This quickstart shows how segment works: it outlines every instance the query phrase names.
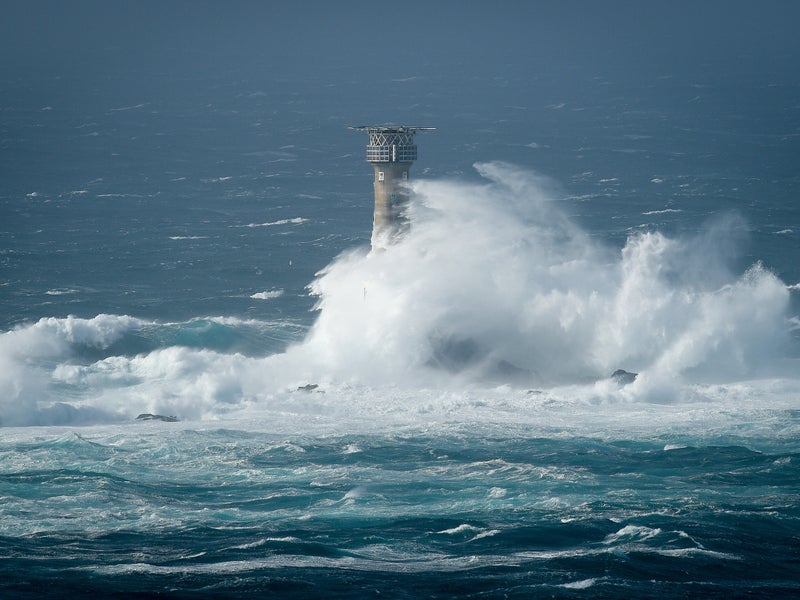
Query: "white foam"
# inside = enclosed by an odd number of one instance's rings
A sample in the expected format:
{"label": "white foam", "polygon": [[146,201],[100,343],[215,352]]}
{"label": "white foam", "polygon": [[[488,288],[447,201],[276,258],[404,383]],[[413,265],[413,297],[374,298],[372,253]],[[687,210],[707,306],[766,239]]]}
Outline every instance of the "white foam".
{"label": "white foam", "polygon": [[468,524],[462,524],[456,527],[436,532],[438,534],[448,535],[452,535],[459,534],[467,532],[477,532],[481,531],[481,528]]}
{"label": "white foam", "polygon": [[101,314],[91,319],[87,319],[70,316],[63,318],[45,317],[31,325],[19,326],[8,332],[0,334],[0,352],[6,355],[14,355],[33,358],[44,356],[56,357],[61,355],[69,344],[104,347],[114,342],[125,332],[142,326],[145,322],[132,317]]}
{"label": "white foam", "polygon": [[[0,334],[0,417],[4,424],[70,422],[71,408],[129,419],[140,413],[176,415],[183,420],[231,420],[246,428],[267,422],[274,431],[366,431],[470,422],[544,432],[553,430],[611,437],[645,435],[653,430],[681,432],[734,429],[744,420],[755,436],[778,426],[769,412],[795,407],[800,384],[790,346],[789,288],[760,263],[737,275],[725,266],[732,248],[724,243],[741,224],[723,221],[690,238],[671,238],[656,232],[632,234],[623,248],[604,247],[564,215],[550,181],[503,163],[477,165],[482,183],[415,180],[410,231],[401,242],[378,254],[356,249],[342,254],[321,272],[310,288],[318,298],[319,316],[304,341],[263,359],[183,347],[162,348],[134,356],[110,356],[90,361],[80,348],[107,348],[124,333],[150,324],[125,316],[99,315],[93,319],[47,319]],[[608,377],[616,368],[640,373],[634,382],[621,387]],[[210,320],[238,327],[249,322],[233,317],[215,317]],[[251,297],[265,300],[276,297],[279,290],[266,290]],[[297,391],[308,384],[319,384],[316,394]],[[300,217],[268,224],[305,222]],[[42,417],[57,402],[63,406]]]}
{"label": "white foam", "polygon": [[507,490],[503,488],[498,487],[494,487],[489,490],[488,494],[487,494],[489,498],[496,499],[504,498],[507,494]]}
{"label": "white foam", "polygon": [[739,223],[719,222],[695,238],[673,239],[654,231],[632,235],[621,251],[600,246],[563,214],[544,179],[504,164],[477,165],[488,183],[479,186],[449,182],[416,181],[413,186],[418,202],[412,207],[413,228],[404,241],[378,254],[347,252],[322,271],[311,290],[319,296],[320,315],[302,350],[326,372],[362,379],[392,380],[423,377],[432,365],[470,379],[488,375],[499,365],[509,366],[531,385],[552,385],[605,377],[618,368],[642,373],[628,393],[664,395],[658,388],[687,374],[703,377],[748,377],[773,364],[787,338],[788,290],[769,270],[758,264],[739,277],[729,272],[725,264],[730,247],[715,248]]}
{"label": "white foam", "polygon": [[587,589],[595,585],[597,581],[596,577],[587,579],[561,584],[557,587],[568,589],[572,589],[581,590]]}
{"label": "white foam", "polygon": [[263,300],[267,300],[274,299],[280,297],[284,294],[284,290],[280,289],[276,289],[274,290],[269,290],[252,294],[250,298]]}
{"label": "white foam", "polygon": [[651,550],[650,553],[664,556],[682,558],[692,558],[698,555],[719,560],[724,560],[739,561],[743,558],[734,554],[709,550],[702,548],[670,548],[666,549]]}
{"label": "white foam", "polygon": [[272,537],[264,538],[254,542],[234,546],[230,549],[245,550],[261,547],[271,542],[286,543],[300,543],[303,541],[297,537],[289,536],[284,537]]}
{"label": "white foam", "polygon": [[489,537],[492,537],[501,531],[497,529],[491,529],[489,530],[483,530],[478,533],[472,538],[468,541],[470,542]]}
{"label": "white foam", "polygon": [[649,216],[654,215],[674,213],[679,213],[683,211],[679,209],[664,209],[662,210],[658,210],[648,211],[641,214],[644,216]]}
{"label": "white foam", "polygon": [[53,398],[48,389],[50,379],[48,370],[62,360],[68,360],[76,347],[103,348],[109,346],[126,332],[141,326],[143,322],[135,318],[101,314],[89,320],[70,316],[66,318],[44,318],[31,325],[22,325],[0,335],[0,425],[28,424],[40,420],[39,404]]}
{"label": "white foam", "polygon": [[244,226],[250,228],[264,227],[268,227],[284,225],[291,224],[301,224],[307,222],[308,218],[296,217],[295,218],[281,219],[276,221],[260,223],[250,223]]}
{"label": "white foam", "polygon": [[607,536],[602,542],[607,545],[617,543],[621,541],[630,542],[634,541],[638,542],[651,539],[661,534],[662,530],[658,528],[652,528],[644,526],[627,525],[615,533]]}

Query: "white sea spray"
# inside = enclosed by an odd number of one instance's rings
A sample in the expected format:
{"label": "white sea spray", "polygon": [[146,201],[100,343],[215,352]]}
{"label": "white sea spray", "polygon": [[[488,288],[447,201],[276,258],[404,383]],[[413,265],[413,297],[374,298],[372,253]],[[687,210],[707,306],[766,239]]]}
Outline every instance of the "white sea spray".
{"label": "white sea spray", "polygon": [[[796,389],[796,360],[791,358],[790,289],[760,262],[737,274],[729,263],[742,227],[739,218],[728,216],[712,221],[696,236],[677,238],[653,230],[632,234],[621,249],[601,244],[565,214],[555,184],[537,174],[503,163],[476,164],[481,182],[422,180],[414,182],[410,232],[398,243],[382,252],[347,251],[331,262],[309,286],[318,301],[316,321],[304,339],[266,357],[239,353],[234,339],[271,326],[231,317],[209,317],[180,324],[147,322],[128,316],[100,315],[92,319],[47,318],[0,335],[1,422],[16,425],[131,419],[141,412],[207,420],[254,415],[288,424],[323,418],[345,427],[354,426],[354,415],[370,415],[376,423],[412,423],[431,418],[520,422],[546,411],[551,422],[570,426],[577,415],[603,420],[620,402],[635,423],[638,405],[713,402],[759,397],[769,404],[784,398],[776,389]],[[661,413],[661,423],[690,418],[704,424],[707,412]],[[633,383],[608,378],[616,368],[639,374]],[[257,299],[276,299],[282,290],[270,289],[251,295]],[[135,342],[144,337],[162,345],[141,349]],[[131,351],[113,345],[126,335]]]}

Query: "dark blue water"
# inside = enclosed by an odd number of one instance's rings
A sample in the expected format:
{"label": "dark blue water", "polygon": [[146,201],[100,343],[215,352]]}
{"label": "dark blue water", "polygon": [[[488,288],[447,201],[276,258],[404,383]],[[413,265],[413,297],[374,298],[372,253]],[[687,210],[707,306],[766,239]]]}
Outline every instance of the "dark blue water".
{"label": "dark blue water", "polygon": [[[572,3],[470,7],[457,3],[411,6],[415,27],[400,27],[386,9],[360,6],[299,8],[238,4],[224,10],[202,3],[124,7],[86,1],[67,8],[55,3],[9,4],[2,37],[0,109],[0,597],[70,596],[498,598],[502,597],[773,598],[800,595],[798,350],[800,90],[794,4],[714,3],[655,8],[623,3],[601,9]],[[418,136],[410,233],[400,244],[378,255],[367,254],[372,222],[372,170],[362,156],[366,140],[346,126],[388,122],[437,127]],[[640,374],[632,383],[609,377],[617,368]],[[175,417],[174,421],[136,420],[141,413]],[[394,39],[392,61],[378,50]]]}
{"label": "dark blue water", "polygon": [[[662,443],[508,436],[489,431],[477,441],[472,430],[433,436],[422,431],[386,436],[355,435],[292,439],[227,430],[183,431],[164,442],[165,430],[133,433],[129,427],[114,434],[74,434],[2,445],[4,464],[15,463],[18,468],[2,477],[4,490],[15,502],[4,509],[3,594],[62,596],[97,590],[105,595],[160,594],[206,597],[266,593],[289,597],[329,596],[604,597],[631,594],[644,597],[718,597],[743,593],[775,597],[797,594],[797,455],[730,445],[664,447]],[[35,510],[37,526],[25,528],[22,516]]]}

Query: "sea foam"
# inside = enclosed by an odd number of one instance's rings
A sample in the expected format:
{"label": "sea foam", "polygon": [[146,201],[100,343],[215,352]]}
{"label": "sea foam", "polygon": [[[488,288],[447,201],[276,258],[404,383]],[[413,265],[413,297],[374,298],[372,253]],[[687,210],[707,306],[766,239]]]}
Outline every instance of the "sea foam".
{"label": "sea foam", "polygon": [[361,379],[393,380],[446,374],[466,380],[512,381],[534,386],[562,385],[605,378],[618,367],[642,374],[630,388],[650,391],[686,376],[699,380],[753,377],[775,366],[787,348],[789,292],[784,284],[761,263],[740,274],[732,272],[728,257],[734,253],[740,224],[734,216],[717,219],[694,238],[670,238],[656,231],[634,234],[621,249],[602,246],[565,215],[547,179],[503,163],[476,165],[485,182],[480,184],[440,181],[417,181],[412,188],[417,200],[411,211],[412,228],[403,241],[381,253],[347,252],[325,269],[310,288],[319,298],[320,315],[301,350],[323,370]]}
{"label": "sea foam", "polygon": [[[567,216],[554,183],[534,173],[503,163],[476,164],[480,182],[418,180],[413,183],[409,231],[400,242],[379,253],[353,248],[334,259],[308,287],[318,300],[316,321],[302,340],[265,324],[255,332],[248,321],[223,317],[178,324],[147,323],[128,316],[99,315],[93,319],[49,318],[0,334],[0,418],[6,426],[129,419],[141,413],[178,415],[182,419],[214,419],[258,415],[274,423],[311,425],[311,417],[350,426],[368,416],[378,423],[412,424],[426,419],[528,422],[533,411],[547,411],[552,421],[568,428],[577,411],[592,415],[617,403],[664,403],[772,399],[797,388],[788,287],[760,262],[737,274],[731,262],[742,227],[735,215],[713,220],[695,237],[669,237],[657,231],[636,232],[621,248],[601,244]],[[240,352],[238,342],[265,343],[275,336],[284,346],[264,352]],[[704,412],[662,413],[664,423],[691,417],[698,428],[705,425]],[[616,368],[639,374],[632,383],[623,384],[609,377]],[[278,290],[253,295],[273,298]]]}

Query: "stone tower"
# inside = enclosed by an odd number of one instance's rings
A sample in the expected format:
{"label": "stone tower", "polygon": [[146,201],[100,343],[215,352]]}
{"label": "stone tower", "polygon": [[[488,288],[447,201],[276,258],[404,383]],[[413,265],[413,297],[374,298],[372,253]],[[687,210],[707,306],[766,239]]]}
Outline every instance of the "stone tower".
{"label": "stone tower", "polygon": [[359,126],[350,128],[369,133],[369,143],[366,147],[366,160],[372,164],[374,169],[374,218],[371,242],[373,251],[383,249],[390,245],[405,228],[406,224],[405,214],[409,197],[407,185],[410,165],[417,159],[417,147],[414,142],[414,136],[417,131],[435,129],[428,127],[406,126]]}

